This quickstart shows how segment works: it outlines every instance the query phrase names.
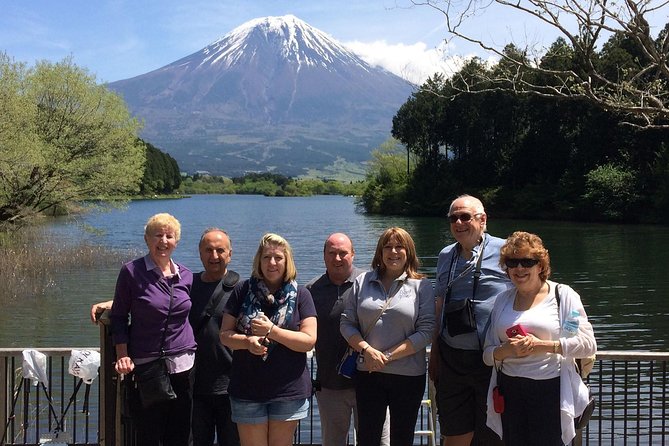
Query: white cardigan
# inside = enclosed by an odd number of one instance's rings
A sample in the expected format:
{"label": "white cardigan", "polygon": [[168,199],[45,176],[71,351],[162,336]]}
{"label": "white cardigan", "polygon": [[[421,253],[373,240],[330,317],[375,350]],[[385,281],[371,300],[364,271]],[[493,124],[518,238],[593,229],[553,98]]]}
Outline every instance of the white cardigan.
{"label": "white cardigan", "polygon": [[[580,296],[570,286],[562,284],[560,288],[560,321],[565,321],[572,310],[576,310],[580,313],[578,334],[572,337],[561,337],[559,341],[563,352],[560,361],[560,396],[562,438],[563,444],[570,444],[576,434],[573,420],[582,413],[589,401],[589,392],[576,370],[575,359],[595,355],[597,348],[592,326],[588,321]],[[493,367],[488,393],[487,403],[487,425],[502,438],[503,432],[501,415],[494,411],[492,396],[492,390],[497,384],[497,366],[502,364],[495,361],[493,355],[494,349],[502,343],[496,334],[496,323],[502,310],[508,301],[515,299],[516,287],[498,294],[490,318],[490,326],[487,332],[484,346],[483,359],[486,364]],[[549,293],[553,294],[557,283],[548,280],[550,287]]]}

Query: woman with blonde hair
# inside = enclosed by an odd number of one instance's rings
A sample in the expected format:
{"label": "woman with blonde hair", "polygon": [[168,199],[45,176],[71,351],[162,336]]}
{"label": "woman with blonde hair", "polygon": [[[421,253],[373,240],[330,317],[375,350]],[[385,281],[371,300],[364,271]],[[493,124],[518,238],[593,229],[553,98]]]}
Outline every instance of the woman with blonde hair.
{"label": "woman with blonde hair", "polygon": [[390,412],[390,444],[394,446],[412,446],[416,421],[426,382],[426,346],[430,343],[435,321],[435,303],[432,285],[418,270],[420,264],[412,238],[403,228],[393,227],[385,230],[378,241],[372,264],[373,270],[357,277],[346,299],[345,308],[341,318],[340,331],[351,347],[359,352],[355,383],[359,430],[357,443],[362,446],[379,446],[387,408]]}
{"label": "woman with blonde hair", "polygon": [[487,424],[510,446],[559,446],[570,444],[575,435],[574,419],[584,411],[589,399],[588,392],[575,368],[575,359],[594,355],[597,349],[593,330],[579,296],[571,287],[548,280],[551,271],[549,254],[538,235],[517,231],[508,237],[500,252],[500,264],[506,271],[514,286],[498,295],[490,317],[490,327],[486,335],[483,357],[485,363],[494,367],[488,394]]}
{"label": "woman with blonde hair", "polygon": [[299,420],[307,416],[312,388],[305,354],[315,346],[317,328],[315,307],[309,291],[296,283],[296,270],[290,245],[282,236],[269,233],[262,237],[254,258],[251,278],[237,285],[225,306],[220,335],[221,342],[234,351],[229,388],[233,422],[237,423],[242,446],[290,446]]}
{"label": "woman with blonde hair", "polygon": [[[192,399],[189,382],[190,372],[193,366],[196,344],[188,316],[191,305],[190,294],[193,278],[192,272],[183,265],[172,260],[172,253],[176,249],[181,233],[180,222],[170,214],[160,213],[151,217],[146,224],[144,237],[149,253],[145,256],[124,264],[118,277],[110,316],[113,342],[116,350],[116,371],[120,374],[131,374],[130,402],[131,414],[136,432],[138,444],[149,445],[188,446]],[[143,370],[156,364],[167,368],[174,398],[158,402],[149,402],[148,394],[137,388]]]}

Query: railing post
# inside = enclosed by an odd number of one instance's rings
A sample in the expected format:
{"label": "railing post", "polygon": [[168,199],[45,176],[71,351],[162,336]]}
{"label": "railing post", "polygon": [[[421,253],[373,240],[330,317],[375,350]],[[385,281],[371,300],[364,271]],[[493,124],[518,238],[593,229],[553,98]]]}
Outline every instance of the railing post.
{"label": "railing post", "polygon": [[10,357],[3,355],[0,359],[0,422],[1,424],[0,431],[3,432],[7,424],[8,414],[8,410],[11,410],[10,405],[12,399],[8,390],[10,386],[8,379],[7,369],[9,368]]}
{"label": "railing post", "polygon": [[117,429],[117,424],[116,389],[118,380],[113,365],[115,358],[115,351],[111,340],[110,329],[109,310],[105,310],[99,318],[100,334],[100,352],[101,356],[100,377],[100,425],[99,429],[100,441],[100,446],[121,446],[121,436]]}

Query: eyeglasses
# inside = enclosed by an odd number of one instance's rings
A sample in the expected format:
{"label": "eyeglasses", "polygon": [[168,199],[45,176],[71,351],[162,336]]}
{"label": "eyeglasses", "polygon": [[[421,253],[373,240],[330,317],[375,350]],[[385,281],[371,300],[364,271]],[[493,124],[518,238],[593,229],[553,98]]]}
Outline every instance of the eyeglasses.
{"label": "eyeglasses", "polygon": [[455,223],[459,220],[464,223],[469,221],[473,218],[475,218],[483,214],[477,213],[473,215],[472,215],[468,213],[463,213],[461,214],[452,214],[447,216],[447,218],[451,224]]}
{"label": "eyeglasses", "polygon": [[517,258],[508,258],[503,262],[507,268],[515,268],[520,265],[524,268],[530,268],[538,264],[540,260],[528,258],[519,259]]}

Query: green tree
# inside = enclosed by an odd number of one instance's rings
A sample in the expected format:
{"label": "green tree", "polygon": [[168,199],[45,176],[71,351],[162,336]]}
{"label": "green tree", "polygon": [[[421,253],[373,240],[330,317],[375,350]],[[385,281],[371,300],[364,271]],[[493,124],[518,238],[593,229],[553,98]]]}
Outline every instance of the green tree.
{"label": "green tree", "polygon": [[143,142],[146,154],[146,165],[140,188],[140,192],[145,195],[160,194],[169,194],[175,192],[179,187],[182,181],[179,168],[175,159],[168,154],[161,151],[149,143]]}
{"label": "green tree", "polygon": [[358,201],[368,213],[397,214],[406,214],[408,210],[407,201],[407,186],[406,161],[403,149],[397,140],[392,139],[383,143],[380,147],[372,152],[372,159],[369,164],[367,175],[367,186]]}
{"label": "green tree", "polygon": [[3,52],[0,56],[0,113],[2,120],[0,127],[0,222],[20,223],[34,214],[51,211],[76,201],[91,197],[104,198],[136,191],[143,173],[144,149],[137,139],[139,124],[130,114],[122,99],[103,86],[96,84],[94,76],[73,64],[70,57],[58,63],[40,62],[30,69],[21,63],[16,63]]}
{"label": "green tree", "polygon": [[588,205],[591,206],[594,211],[608,219],[613,220],[619,220],[635,207],[639,199],[637,192],[636,175],[624,168],[611,164],[606,164],[595,168],[587,174],[586,189],[583,198]]}

